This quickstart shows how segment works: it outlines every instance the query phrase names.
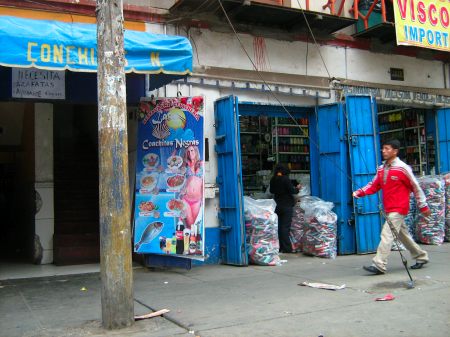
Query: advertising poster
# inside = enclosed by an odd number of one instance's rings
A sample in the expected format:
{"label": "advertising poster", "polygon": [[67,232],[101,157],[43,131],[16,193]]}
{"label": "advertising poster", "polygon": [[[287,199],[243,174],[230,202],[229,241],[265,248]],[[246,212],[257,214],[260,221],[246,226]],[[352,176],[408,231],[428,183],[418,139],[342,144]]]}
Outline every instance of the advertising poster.
{"label": "advertising poster", "polygon": [[450,52],[450,1],[446,0],[424,0],[420,1],[414,0],[393,0],[394,8],[397,45],[408,45],[439,50]]}
{"label": "advertising poster", "polygon": [[134,226],[134,252],[141,253],[166,254],[194,258],[202,258],[204,254],[204,134],[203,96],[190,97],[168,98],[141,101],[139,109],[138,144],[136,170],[136,180]]}

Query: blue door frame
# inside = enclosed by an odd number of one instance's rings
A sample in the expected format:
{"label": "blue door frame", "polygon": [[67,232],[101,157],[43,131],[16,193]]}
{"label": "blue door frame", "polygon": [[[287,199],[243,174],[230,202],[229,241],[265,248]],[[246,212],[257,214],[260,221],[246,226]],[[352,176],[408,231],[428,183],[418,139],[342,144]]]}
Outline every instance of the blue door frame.
{"label": "blue door frame", "polygon": [[[369,96],[346,96],[346,103],[347,125],[348,131],[350,162],[350,166],[352,181],[352,189],[356,190],[363,187],[372,180],[376,173],[380,161],[379,137],[377,119],[376,104],[374,99]],[[381,219],[379,211],[379,203],[380,199],[378,194],[374,194],[360,199],[354,199],[353,203],[356,229],[356,241],[357,253],[360,254],[375,252],[380,239],[381,225]]]}

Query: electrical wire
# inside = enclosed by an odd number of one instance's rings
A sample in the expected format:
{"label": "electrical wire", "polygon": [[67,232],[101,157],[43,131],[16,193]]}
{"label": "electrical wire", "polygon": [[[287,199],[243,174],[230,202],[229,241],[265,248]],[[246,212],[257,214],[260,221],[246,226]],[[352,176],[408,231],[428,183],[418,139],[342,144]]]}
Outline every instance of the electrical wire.
{"label": "electrical wire", "polygon": [[[299,128],[303,135],[309,138],[311,144],[313,144],[319,152],[319,145],[312,139],[308,135],[303,128],[301,128],[297,121],[294,117],[288,110],[285,106],[275,94],[258,69],[255,63],[250,56],[245,47],[237,32],[228,15],[223,5],[221,0],[217,0],[223,12],[225,17],[240,45],[242,49],[251,63],[258,76],[260,79],[268,89],[269,92],[272,96],[287,114],[291,118],[295,125]],[[352,177],[348,173],[344,171],[340,165],[332,158],[325,156],[328,160],[332,162],[337,169],[343,174],[352,182]],[[304,20],[307,20],[306,15]]]}
{"label": "electrical wire", "polygon": [[297,0],[298,5],[302,13],[306,23],[314,42],[316,46],[320,57],[323,63],[325,69],[328,75],[328,78],[331,79],[332,77],[325,62],[322,54],[320,48],[319,44],[318,44],[310,25],[305,12],[299,0]]}

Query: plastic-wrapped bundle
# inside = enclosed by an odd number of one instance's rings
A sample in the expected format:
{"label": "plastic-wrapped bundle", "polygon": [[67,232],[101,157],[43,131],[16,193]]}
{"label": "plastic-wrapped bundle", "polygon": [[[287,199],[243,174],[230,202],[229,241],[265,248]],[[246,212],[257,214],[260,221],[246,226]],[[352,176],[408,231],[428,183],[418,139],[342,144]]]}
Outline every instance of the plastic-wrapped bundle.
{"label": "plastic-wrapped bundle", "polygon": [[445,201],[446,199],[445,206],[445,239],[446,241],[450,241],[450,173],[444,175],[445,191]]}
{"label": "plastic-wrapped bundle", "polygon": [[303,252],[308,255],[326,258],[335,258],[337,254],[337,215],[330,210],[334,207],[334,204],[330,202],[326,202],[318,198],[310,197],[305,197],[300,201],[300,206],[305,212],[305,229],[303,237]]}
{"label": "plastic-wrapped bundle", "polygon": [[413,193],[411,193],[410,196],[410,206],[409,211],[407,215],[404,220],[409,232],[411,236],[414,240],[417,240],[417,237],[415,229],[415,221],[417,213],[416,199],[415,198]]}
{"label": "plastic-wrapped bundle", "polygon": [[275,212],[276,204],[273,199],[255,200],[249,197],[244,197],[244,211],[246,227],[246,234],[247,252],[249,255],[249,261],[255,264],[273,266],[280,265],[281,261],[279,257],[278,224],[278,219]]}
{"label": "plastic-wrapped bundle", "polygon": [[290,239],[293,252],[300,252],[303,250],[302,243],[304,233],[305,215],[304,210],[301,208],[299,203],[296,204],[293,210],[293,215],[290,232]]}
{"label": "plastic-wrapped bundle", "polygon": [[427,218],[425,217],[419,212],[416,218],[416,230],[418,241],[425,244],[439,245],[443,243],[445,234],[445,200],[444,181],[438,177],[424,177],[419,179],[419,183],[425,194],[426,195],[427,203],[431,211],[431,216]]}

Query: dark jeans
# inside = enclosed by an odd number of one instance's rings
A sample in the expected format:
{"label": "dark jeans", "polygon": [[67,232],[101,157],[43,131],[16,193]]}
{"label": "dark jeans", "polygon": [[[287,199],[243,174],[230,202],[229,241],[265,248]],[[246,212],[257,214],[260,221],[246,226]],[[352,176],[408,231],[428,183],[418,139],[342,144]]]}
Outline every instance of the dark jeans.
{"label": "dark jeans", "polygon": [[277,206],[275,211],[278,216],[278,234],[280,246],[280,252],[292,252],[292,247],[289,236],[293,214],[293,207]]}

